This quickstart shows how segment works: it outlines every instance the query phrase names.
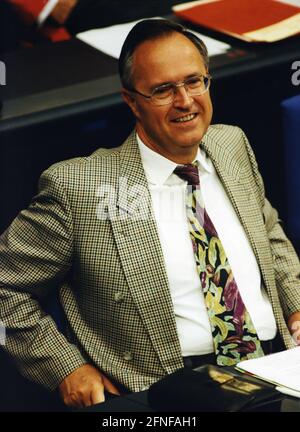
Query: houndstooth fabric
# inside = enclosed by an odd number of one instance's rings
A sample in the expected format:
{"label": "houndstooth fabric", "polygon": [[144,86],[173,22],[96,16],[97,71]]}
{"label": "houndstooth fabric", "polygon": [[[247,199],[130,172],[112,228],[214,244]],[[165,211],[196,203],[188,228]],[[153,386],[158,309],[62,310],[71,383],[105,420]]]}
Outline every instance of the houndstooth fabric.
{"label": "houndstooth fabric", "polygon": [[[73,369],[90,361],[109,377],[133,391],[138,391],[183,366],[180,347],[162,252],[152,211],[150,195],[134,132],[121,147],[110,150],[100,149],[90,156],[61,162],[52,166],[42,174],[39,184],[39,192],[27,209],[21,212],[1,237],[0,246],[0,319],[6,325],[7,337],[5,348],[15,359],[21,373],[53,390]],[[263,185],[253,153],[242,131],[236,127],[216,125],[209,128],[201,144],[212,160],[249,238],[258,261],[267,293],[272,304],[278,327],[287,347],[293,347],[284,317],[300,309],[299,261],[279,224],[276,212],[265,198]],[[59,333],[52,319],[39,309],[39,300],[52,290],[59,290],[61,302],[69,325],[67,338]],[[136,217],[138,203],[131,192],[142,187],[148,192],[142,197],[144,214],[148,217]]]}

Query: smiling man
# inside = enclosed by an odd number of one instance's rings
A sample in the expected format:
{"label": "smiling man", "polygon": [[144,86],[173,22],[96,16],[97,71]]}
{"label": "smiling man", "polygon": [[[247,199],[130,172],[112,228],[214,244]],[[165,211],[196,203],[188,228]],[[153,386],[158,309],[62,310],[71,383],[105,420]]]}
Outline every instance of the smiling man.
{"label": "smiling man", "polygon": [[[123,46],[119,62],[123,98],[136,116],[136,128],[122,146],[113,150],[99,149],[90,157],[61,162],[49,168],[41,177],[39,193],[2,236],[0,244],[0,318],[6,327],[6,349],[15,359],[24,375],[51,389],[59,388],[65,404],[78,407],[103,402],[106,394],[144,390],[156,381],[180,368],[212,363],[225,366],[299,344],[300,301],[299,260],[280,226],[277,214],[264,195],[264,187],[253,153],[243,132],[237,126],[211,125],[212,109],[207,50],[202,41],[181,26],[166,20],[146,20],[137,24],[130,32]],[[60,333],[51,318],[40,309],[39,301],[49,290],[59,290],[68,328],[66,336]],[[136,211],[137,194],[150,212],[142,215]],[[99,198],[104,199],[104,213],[99,212]],[[125,179],[127,190],[121,187]]]}
{"label": "smiling man", "polygon": [[[137,118],[137,132],[139,136],[148,147],[166,158],[178,163],[187,163],[192,161],[196,156],[199,144],[211,121],[212,115],[212,104],[208,90],[210,81],[207,67],[207,63],[201,53],[207,58],[207,54],[203,45],[197,46],[183,34],[175,32],[161,37],[147,40],[136,47],[132,59],[132,83],[135,88],[128,92],[125,87],[123,93],[125,100],[129,105]],[[186,91],[187,85],[190,90]],[[177,83],[175,88],[173,83]]]}

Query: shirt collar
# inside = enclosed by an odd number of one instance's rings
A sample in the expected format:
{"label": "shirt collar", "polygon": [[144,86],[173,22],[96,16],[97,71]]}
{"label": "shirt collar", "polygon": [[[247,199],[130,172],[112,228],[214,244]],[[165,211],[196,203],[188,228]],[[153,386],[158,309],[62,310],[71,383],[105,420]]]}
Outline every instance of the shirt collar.
{"label": "shirt collar", "polygon": [[[168,159],[156,152],[151,149],[145,145],[137,133],[136,132],[136,136],[141,156],[142,162],[148,182],[152,184],[159,185],[163,185],[169,178],[178,164]],[[192,162],[197,162],[200,173],[211,173],[213,170],[212,162],[206,154],[204,150],[199,148],[195,160]]]}

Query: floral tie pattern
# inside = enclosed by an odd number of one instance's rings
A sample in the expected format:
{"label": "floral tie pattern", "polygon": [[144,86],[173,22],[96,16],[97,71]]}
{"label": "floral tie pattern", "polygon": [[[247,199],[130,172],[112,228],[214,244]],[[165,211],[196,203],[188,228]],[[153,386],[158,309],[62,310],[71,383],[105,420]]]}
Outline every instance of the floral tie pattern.
{"label": "floral tie pattern", "polygon": [[189,164],[175,167],[174,173],[188,182],[188,187],[186,199],[186,208],[190,234],[198,272],[200,279],[211,327],[217,364],[221,366],[231,366],[243,360],[264,356],[264,352],[249,314],[245,307],[232,272],[231,267],[217,232],[205,209],[200,187],[198,168],[196,164]]}

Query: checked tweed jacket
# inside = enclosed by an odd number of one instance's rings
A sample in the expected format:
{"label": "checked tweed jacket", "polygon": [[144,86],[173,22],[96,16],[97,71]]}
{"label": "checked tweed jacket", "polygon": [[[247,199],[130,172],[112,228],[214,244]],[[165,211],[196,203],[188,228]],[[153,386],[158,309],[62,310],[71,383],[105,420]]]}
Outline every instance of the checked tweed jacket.
{"label": "checked tweed jacket", "polygon": [[[134,131],[122,146],[114,149],[99,149],[89,157],[82,157],[55,164],[41,175],[38,192],[27,209],[21,212],[2,236],[0,243],[0,320],[6,325],[7,335],[5,349],[13,356],[21,372],[29,378],[53,390],[71,371],[87,362],[92,363],[113,380],[131,391],[143,390],[157,380],[183,366],[180,347],[161,247],[151,207],[151,199]],[[281,228],[276,212],[265,198],[263,185],[253,153],[243,132],[237,126],[211,125],[200,144],[210,156],[249,238],[258,262],[266,290],[272,305],[279,331],[287,348],[294,346],[284,320],[291,314],[300,310],[299,260]],[[59,333],[53,320],[41,310],[38,300],[51,290],[59,290],[60,298],[68,324],[66,336]],[[131,193],[142,186],[146,192],[142,197],[143,206],[149,210],[147,217],[137,217],[136,194]]]}

